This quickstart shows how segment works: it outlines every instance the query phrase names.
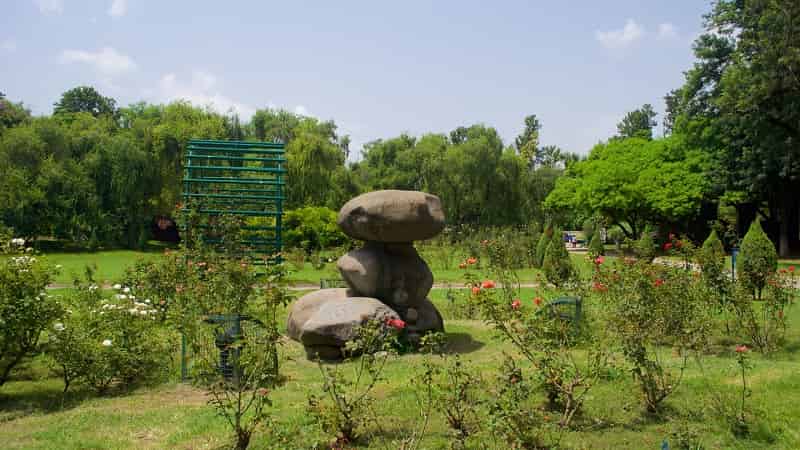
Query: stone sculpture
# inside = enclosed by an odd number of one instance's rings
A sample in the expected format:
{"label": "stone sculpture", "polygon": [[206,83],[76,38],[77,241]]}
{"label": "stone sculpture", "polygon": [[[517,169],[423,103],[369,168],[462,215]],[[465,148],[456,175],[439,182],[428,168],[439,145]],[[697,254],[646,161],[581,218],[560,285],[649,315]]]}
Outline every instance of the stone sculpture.
{"label": "stone sculpture", "polygon": [[416,191],[384,190],[367,193],[353,198],[341,208],[337,221],[343,232],[353,238],[365,241],[364,246],[342,256],[337,262],[337,266],[349,289],[323,289],[303,296],[294,303],[289,313],[287,328],[291,338],[303,343],[310,357],[333,359],[341,356],[341,349],[347,341],[355,337],[358,326],[370,319],[382,321],[400,318],[406,323],[406,330],[409,340],[414,341],[426,332],[443,330],[442,316],[427,297],[433,285],[433,275],[427,264],[416,251],[413,242],[434,237],[444,228],[445,220],[440,199],[433,195]]}

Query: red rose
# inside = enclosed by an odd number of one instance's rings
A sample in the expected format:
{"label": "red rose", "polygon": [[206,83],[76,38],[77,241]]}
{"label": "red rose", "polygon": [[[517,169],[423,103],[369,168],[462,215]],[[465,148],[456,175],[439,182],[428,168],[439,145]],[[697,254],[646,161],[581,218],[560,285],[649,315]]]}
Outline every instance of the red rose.
{"label": "red rose", "polygon": [[596,265],[600,265],[603,264],[604,260],[604,258],[602,255],[595,258],[594,262]]}
{"label": "red rose", "polygon": [[736,352],[739,353],[745,353],[749,351],[749,348],[745,345],[738,345],[735,349]]}
{"label": "red rose", "polygon": [[537,306],[540,306],[542,303],[542,298],[540,297],[536,297],[533,299],[533,303]]}
{"label": "red rose", "polygon": [[794,272],[795,270],[795,266],[789,266],[788,271],[790,272]]}
{"label": "red rose", "polygon": [[521,301],[518,299],[514,299],[511,304],[512,309],[517,310],[521,307]]}
{"label": "red rose", "polygon": [[484,282],[483,280],[481,287],[487,289],[494,288],[495,286],[495,282],[492,280],[485,280]]}
{"label": "red rose", "polygon": [[664,280],[660,279],[656,279],[654,282],[654,286],[657,287],[659,287],[663,285],[664,284]]}
{"label": "red rose", "polygon": [[478,295],[480,292],[481,288],[478,286],[474,286],[472,289],[472,294],[474,295]]}
{"label": "red rose", "polygon": [[404,321],[400,319],[388,319],[386,322],[387,325],[398,330],[402,330],[406,325]]}
{"label": "red rose", "polygon": [[468,263],[466,264],[472,265],[476,263],[477,263],[477,259],[474,257],[469,257],[466,262]]}
{"label": "red rose", "polygon": [[663,245],[663,249],[666,251],[670,250],[672,247],[672,243],[670,242],[668,242]]}

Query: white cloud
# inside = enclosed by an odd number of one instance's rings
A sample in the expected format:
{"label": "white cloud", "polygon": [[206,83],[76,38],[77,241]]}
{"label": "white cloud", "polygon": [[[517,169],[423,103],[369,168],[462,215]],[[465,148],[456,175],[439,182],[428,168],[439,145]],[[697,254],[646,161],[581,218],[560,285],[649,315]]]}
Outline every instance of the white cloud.
{"label": "white cloud", "polygon": [[100,74],[106,76],[116,75],[136,69],[136,63],[129,57],[116,51],[113,47],[104,47],[96,52],[80,50],[65,50],[61,53],[60,60],[64,64],[75,63],[84,63],[90,65]]}
{"label": "white cloud", "polygon": [[674,39],[678,37],[677,28],[671,23],[662,23],[658,25],[658,30],[657,35],[658,39],[663,40]]}
{"label": "white cloud", "polygon": [[15,40],[11,39],[4,39],[0,44],[0,49],[7,52],[13,52],[17,50],[17,44]]}
{"label": "white cloud", "polygon": [[63,0],[34,0],[34,2],[42,14],[59,14],[63,12]]}
{"label": "white cloud", "polygon": [[127,0],[113,0],[107,13],[112,17],[116,18],[124,16],[127,12]]}
{"label": "white cloud", "polygon": [[618,49],[627,47],[642,38],[645,32],[643,27],[636,23],[636,21],[632,19],[628,19],[623,28],[609,31],[596,31],[595,36],[596,40],[600,42],[605,47],[611,49]]}
{"label": "white cloud", "polygon": [[197,106],[207,106],[221,113],[226,113],[232,110],[238,113],[243,120],[248,120],[255,113],[255,108],[232,99],[216,90],[217,79],[213,74],[200,70],[194,70],[189,82],[183,82],[173,73],[166,74],[160,79],[156,95],[162,101],[186,100]]}

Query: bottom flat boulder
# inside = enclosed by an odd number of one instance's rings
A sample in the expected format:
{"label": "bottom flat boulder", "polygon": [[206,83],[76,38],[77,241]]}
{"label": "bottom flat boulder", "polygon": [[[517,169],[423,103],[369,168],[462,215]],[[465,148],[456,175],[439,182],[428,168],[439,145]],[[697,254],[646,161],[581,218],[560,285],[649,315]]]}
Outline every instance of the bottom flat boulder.
{"label": "bottom flat boulder", "polygon": [[349,290],[345,288],[320,289],[300,297],[292,304],[287,319],[287,333],[290,338],[299,341],[303,325],[317,312],[322,305],[331,300],[338,301],[348,297]]}
{"label": "bottom flat boulder", "polygon": [[367,297],[350,297],[352,298],[331,299],[323,303],[303,325],[300,331],[300,341],[305,346],[307,350],[319,348],[342,347],[349,341],[356,337],[359,326],[370,320],[376,320],[382,322],[391,319],[400,319],[395,311],[376,299]]}

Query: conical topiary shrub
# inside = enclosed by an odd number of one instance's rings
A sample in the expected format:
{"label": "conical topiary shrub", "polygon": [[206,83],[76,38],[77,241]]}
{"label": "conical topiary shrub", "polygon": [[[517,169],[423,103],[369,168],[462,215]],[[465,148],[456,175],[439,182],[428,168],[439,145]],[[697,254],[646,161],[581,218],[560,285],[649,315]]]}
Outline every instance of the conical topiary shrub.
{"label": "conical topiary shrub", "polygon": [[703,277],[710,286],[717,289],[722,289],[725,277],[724,270],[725,256],[724,247],[715,230],[712,230],[699,251],[697,261],[701,269]]}
{"label": "conical topiary shrub", "polygon": [[553,231],[552,227],[547,226],[543,232],[540,236],[537,244],[535,256],[535,267],[540,268],[542,267],[547,247],[553,235]]}
{"label": "conical topiary shrub", "polygon": [[595,229],[593,234],[589,243],[588,250],[589,256],[594,259],[602,255],[605,253],[603,244],[599,229]]}
{"label": "conical topiary shrub", "polygon": [[559,230],[554,230],[551,240],[546,249],[542,267],[546,278],[549,282],[559,287],[573,277],[574,273],[574,268],[564,243],[563,240],[563,233]]}
{"label": "conical topiary shrub", "polygon": [[739,281],[750,293],[760,300],[762,291],[770,276],[774,274],[777,268],[777,253],[775,247],[761,227],[760,223],[757,219],[752,222],[747,233],[742,241],[736,270]]}
{"label": "conical topiary shrub", "polygon": [[639,239],[634,244],[634,252],[638,258],[651,262],[655,257],[656,251],[654,242],[649,228],[646,228]]}

